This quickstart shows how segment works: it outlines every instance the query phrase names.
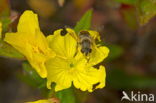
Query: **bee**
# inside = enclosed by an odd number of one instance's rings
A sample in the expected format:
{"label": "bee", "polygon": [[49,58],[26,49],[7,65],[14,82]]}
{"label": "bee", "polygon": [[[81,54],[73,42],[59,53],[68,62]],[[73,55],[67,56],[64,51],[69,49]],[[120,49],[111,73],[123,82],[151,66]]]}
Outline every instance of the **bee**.
{"label": "bee", "polygon": [[87,55],[92,52],[93,41],[92,43],[93,40],[91,36],[88,31],[80,31],[79,35],[78,36],[79,40],[78,40],[81,47],[81,51],[85,56],[89,56]]}
{"label": "bee", "polygon": [[[77,49],[78,47],[82,54],[84,54],[87,58],[91,52],[92,54],[93,49],[95,45],[95,41],[93,40],[97,37],[92,37],[90,33],[88,31],[85,30],[81,31],[77,34],[79,35],[72,34],[74,33],[69,33],[69,34],[77,41],[78,45]],[[69,32],[67,32],[66,28],[63,28],[61,32],[62,37],[63,36],[67,34]]]}

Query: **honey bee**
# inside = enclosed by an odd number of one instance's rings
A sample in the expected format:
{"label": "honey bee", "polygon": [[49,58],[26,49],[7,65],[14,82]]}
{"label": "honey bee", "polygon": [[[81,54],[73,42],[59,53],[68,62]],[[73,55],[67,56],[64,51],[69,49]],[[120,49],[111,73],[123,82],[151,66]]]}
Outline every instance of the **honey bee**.
{"label": "honey bee", "polygon": [[93,41],[92,43],[93,40],[88,31],[80,31],[79,36],[78,34],[79,39],[79,43],[81,46],[81,51],[85,56],[89,56],[87,55],[92,52]]}
{"label": "honey bee", "polygon": [[[77,42],[79,47],[81,48],[78,50],[82,51],[80,52],[83,53],[87,58],[89,55],[93,50],[95,43],[93,38],[89,32],[85,30],[81,31],[77,34],[79,35],[74,35],[73,33],[69,33]],[[61,32],[62,37],[63,36],[67,34],[68,33],[66,29],[67,28],[63,28]]]}

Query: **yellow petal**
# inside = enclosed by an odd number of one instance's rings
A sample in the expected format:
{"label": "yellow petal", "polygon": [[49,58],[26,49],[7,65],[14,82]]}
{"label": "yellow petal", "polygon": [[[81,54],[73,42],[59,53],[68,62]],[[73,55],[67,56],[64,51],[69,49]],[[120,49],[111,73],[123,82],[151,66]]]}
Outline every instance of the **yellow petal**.
{"label": "yellow petal", "polygon": [[101,66],[100,65],[100,69],[98,69],[91,67],[87,67],[86,63],[87,63],[86,59],[80,59],[78,60],[74,59],[70,60],[65,60],[61,58],[56,58],[49,60],[46,64],[47,70],[48,72],[47,81],[48,79],[47,86],[50,90],[51,88],[51,83],[56,83],[55,90],[56,91],[58,91],[69,88],[73,81],[74,86],[79,89],[83,91],[87,91],[92,92],[93,90],[93,85],[99,83],[99,85],[95,88],[103,88],[105,84],[105,75],[106,77],[105,68]]}
{"label": "yellow petal", "polygon": [[47,85],[48,88],[51,89],[51,84],[52,82],[56,83],[55,90],[55,91],[59,91],[70,87],[72,83],[73,79],[77,73],[81,72],[82,71],[83,73],[84,69],[85,65],[86,67],[87,60],[82,58],[82,59],[77,60],[73,58],[74,59],[64,59],[56,57],[56,58],[51,59],[48,61],[47,61],[46,65],[48,73],[47,80],[48,80]]}
{"label": "yellow petal", "polygon": [[96,89],[105,87],[106,75],[105,67],[101,65],[99,69],[99,85],[96,86]]}
{"label": "yellow petal", "polygon": [[35,15],[32,11],[29,10],[26,10],[21,16],[19,20],[18,26],[17,29],[18,32],[20,32],[24,33],[22,32],[31,33],[30,35],[34,35],[36,30],[40,30],[38,21],[38,17],[36,13]]}
{"label": "yellow petal", "polygon": [[[94,65],[95,65],[101,62],[107,57],[109,53],[109,49],[105,46],[96,47],[98,46],[96,44],[92,44],[95,46],[93,46],[93,50],[90,56],[90,61],[89,62]],[[87,32],[89,32],[91,36],[94,40],[98,39],[96,40],[101,41],[100,36],[100,34],[99,33],[95,31],[90,30]]]}
{"label": "yellow petal", "polygon": [[0,38],[2,38],[2,23],[0,21]]}
{"label": "yellow petal", "polygon": [[91,54],[90,55],[89,63],[87,64],[91,65],[95,65],[101,62],[107,57],[109,53],[109,49],[107,47],[103,46],[99,47],[96,47],[93,49]]}
{"label": "yellow petal", "polygon": [[105,69],[103,68],[98,69],[91,67],[87,68],[86,68],[82,71],[76,74],[75,75],[73,78],[73,83],[75,87],[83,91],[87,91],[92,92],[94,88],[93,87],[94,84],[100,83],[96,89],[99,88],[103,88],[105,84],[105,75],[106,77]]}
{"label": "yellow petal", "polygon": [[57,91],[68,88],[71,86],[72,80],[71,82],[72,78],[70,74],[71,69],[70,66],[69,62],[63,59],[59,58],[56,57],[56,58],[49,60],[46,64],[47,70],[48,72],[47,81],[48,79],[47,86],[50,90],[51,88],[51,83],[54,82],[56,83],[55,91]]}
{"label": "yellow petal", "polygon": [[50,99],[46,100],[40,100],[32,102],[25,102],[28,103],[55,103]]}
{"label": "yellow petal", "polygon": [[[71,58],[75,55],[77,48],[77,42],[68,32],[65,36],[61,36],[60,32],[61,32],[62,29],[58,29],[60,30],[56,30],[53,35],[48,36],[47,38],[49,42],[50,48],[56,52],[57,54],[57,55],[67,58]],[[74,33],[74,31],[70,29],[67,30],[71,33]]]}
{"label": "yellow petal", "polygon": [[55,54],[49,47],[48,42],[46,38],[40,30],[39,28],[37,16],[33,12],[29,11],[25,11],[21,17],[19,23],[18,27],[18,31],[15,33],[6,33],[5,39],[4,40],[8,43],[10,44],[20,52],[27,58],[29,62],[32,66],[39,74],[41,77],[45,78],[47,75],[47,71],[45,66],[45,62],[49,59],[54,57],[55,55]]}
{"label": "yellow petal", "polygon": [[27,39],[31,37],[26,35],[24,36],[17,32],[18,33],[6,33],[4,40],[8,43],[10,44],[19,51],[23,54],[25,54],[25,56],[28,52],[26,48],[27,48],[28,42],[29,39]]}
{"label": "yellow petal", "polygon": [[89,30],[88,31],[93,39],[95,40],[96,39],[100,41],[101,41],[100,36],[100,35],[97,31]]}

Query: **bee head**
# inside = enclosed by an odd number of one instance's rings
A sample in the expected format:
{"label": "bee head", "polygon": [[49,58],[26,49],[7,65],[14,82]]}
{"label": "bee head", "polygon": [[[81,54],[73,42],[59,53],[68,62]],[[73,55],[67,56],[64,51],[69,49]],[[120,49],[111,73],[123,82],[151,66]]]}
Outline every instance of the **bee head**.
{"label": "bee head", "polygon": [[80,35],[89,35],[91,34],[87,31],[80,31]]}
{"label": "bee head", "polygon": [[66,29],[66,28],[64,28],[62,29],[60,34],[62,35],[60,36],[64,36],[68,33]]}

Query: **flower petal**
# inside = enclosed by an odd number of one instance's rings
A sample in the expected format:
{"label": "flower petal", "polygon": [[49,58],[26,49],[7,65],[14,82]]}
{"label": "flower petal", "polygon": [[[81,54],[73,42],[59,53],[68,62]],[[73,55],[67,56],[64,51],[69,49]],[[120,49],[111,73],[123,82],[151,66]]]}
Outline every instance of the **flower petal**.
{"label": "flower petal", "polygon": [[101,41],[100,36],[100,35],[97,31],[89,30],[88,31],[93,39],[95,40],[96,39],[100,41]]}
{"label": "flower petal", "polygon": [[20,52],[27,58],[29,62],[39,74],[41,77],[45,78],[47,76],[47,72],[45,67],[44,65],[47,59],[51,58],[55,56],[55,53],[49,48],[48,47],[48,42],[46,46],[46,44],[45,37],[41,38],[43,36],[39,34],[38,33],[38,37],[37,35],[35,39],[31,38],[31,36],[26,36],[28,35],[23,36],[22,34],[18,33],[7,33],[5,39],[5,41],[12,45],[15,48]]}
{"label": "flower petal", "polygon": [[54,103],[52,99],[47,99],[49,100],[39,100],[32,102],[25,102],[28,103]]}
{"label": "flower petal", "polygon": [[94,88],[93,87],[94,84],[100,83],[97,88],[102,88],[102,85],[104,88],[103,84],[104,86],[105,82],[102,82],[105,80],[105,76],[106,74],[104,70],[104,68],[97,69],[92,67],[88,67],[90,68],[85,68],[83,72],[82,71],[76,74],[75,75],[73,78],[73,83],[75,87],[80,89],[80,90],[84,91],[89,90],[87,91],[92,92]]}
{"label": "flower petal", "polygon": [[101,65],[99,69],[99,74],[100,72],[99,77],[99,85],[96,86],[96,89],[105,87],[106,75],[105,67]]}
{"label": "flower petal", "polygon": [[45,66],[45,62],[49,59],[54,57],[55,55],[55,54],[49,47],[48,42],[46,38],[40,30],[39,28],[37,16],[33,12],[29,11],[25,11],[23,15],[21,16],[18,27],[18,32],[14,33],[6,33],[5,38],[4,40],[8,43],[10,44],[20,52],[27,58],[29,62],[39,74],[41,77],[45,78],[47,75],[46,67]]}
{"label": "flower petal", "polygon": [[77,41],[69,34],[71,33],[75,33],[73,30],[69,29],[67,29],[69,33],[68,32],[65,36],[61,36],[61,30],[63,29],[58,29],[60,30],[56,30],[53,35],[48,36],[47,38],[49,42],[50,48],[56,52],[57,54],[57,55],[67,58],[71,58],[75,55],[77,48]]}
{"label": "flower petal", "polygon": [[30,10],[26,10],[21,16],[19,20],[18,26],[17,29],[18,32],[22,32],[23,34],[23,32],[28,33],[32,33],[29,35],[34,35],[36,31],[36,30],[40,30],[38,20],[37,14],[35,14],[31,11]]}
{"label": "flower petal", "polygon": [[95,47],[90,55],[89,63],[88,64],[93,66],[94,65],[95,65],[101,62],[107,57],[109,53],[109,49],[107,47],[103,46],[99,47]]}
{"label": "flower petal", "polygon": [[28,53],[26,47],[27,49],[28,39],[30,37],[26,35],[24,36],[17,32],[18,33],[6,33],[5,38],[4,40],[8,43],[10,44],[19,51],[24,54],[27,54]]}
{"label": "flower petal", "polygon": [[51,59],[46,63],[47,70],[48,72],[47,81],[48,79],[47,86],[50,90],[51,88],[51,83],[54,82],[56,83],[55,91],[57,91],[68,88],[71,86],[72,81],[72,77],[70,75],[70,69],[71,71],[70,65],[66,60],[59,58],[55,57],[57,58]]}

